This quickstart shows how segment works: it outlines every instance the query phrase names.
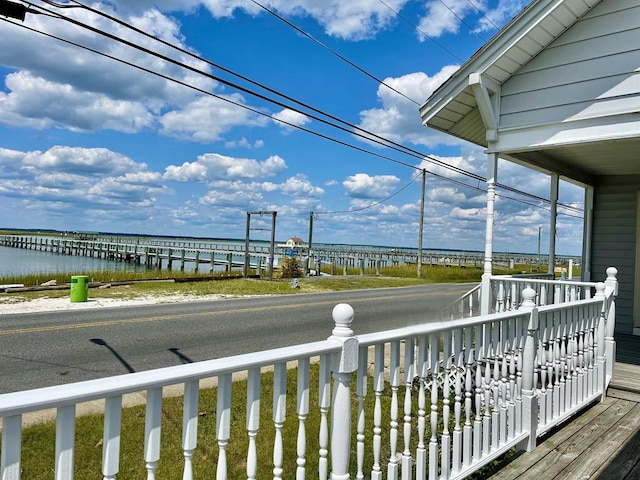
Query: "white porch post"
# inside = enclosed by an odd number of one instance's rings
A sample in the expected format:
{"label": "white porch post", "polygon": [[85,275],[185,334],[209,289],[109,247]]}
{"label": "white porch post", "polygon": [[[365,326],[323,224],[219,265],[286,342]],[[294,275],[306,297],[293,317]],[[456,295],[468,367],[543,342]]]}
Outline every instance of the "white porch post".
{"label": "white porch post", "polygon": [[335,327],[329,340],[340,344],[342,348],[341,352],[332,359],[333,380],[334,378],[331,414],[331,458],[332,470],[330,476],[331,480],[346,480],[350,479],[349,468],[349,462],[351,439],[351,401],[350,382],[352,374],[358,367],[358,341],[350,327],[354,317],[354,310],[350,305],[342,303],[335,306],[332,313]]}
{"label": "white porch post", "polygon": [[559,189],[559,175],[554,173],[555,174],[551,174],[550,197],[551,206],[550,211],[550,221],[549,244],[548,274],[554,274],[555,259],[556,241],[557,215],[557,209]]}
{"label": "white porch post", "polygon": [[585,189],[584,213],[583,226],[583,249],[582,254],[581,277],[582,281],[591,281],[591,251],[593,227],[594,186],[586,186]]}
{"label": "white porch post", "polygon": [[498,157],[496,153],[487,154],[487,196],[486,219],[485,249],[484,264],[484,272],[482,276],[480,310],[481,315],[485,315],[490,313],[490,303],[491,299],[490,284],[490,277],[492,273],[493,232],[495,212],[495,186],[497,179],[497,169]]}

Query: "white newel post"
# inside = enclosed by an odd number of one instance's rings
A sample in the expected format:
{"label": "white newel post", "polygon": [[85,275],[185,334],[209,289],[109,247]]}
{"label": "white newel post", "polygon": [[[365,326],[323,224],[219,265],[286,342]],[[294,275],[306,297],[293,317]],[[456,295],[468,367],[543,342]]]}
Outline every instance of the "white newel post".
{"label": "white newel post", "polygon": [[600,282],[596,284],[596,291],[594,298],[602,300],[603,302],[601,313],[598,322],[596,330],[596,356],[597,378],[597,389],[602,392],[601,401],[602,403],[606,398],[606,360],[605,349],[606,327],[607,303],[605,293],[605,287],[604,283]]}
{"label": "white newel post", "polygon": [[480,314],[485,315],[489,314],[491,309],[490,302],[491,304],[490,278],[492,270],[493,233],[495,210],[495,186],[497,179],[497,166],[498,158],[497,154],[487,154],[487,195],[486,218],[485,250],[484,265],[484,272],[482,276],[480,310]]}
{"label": "white newel post", "polygon": [[538,413],[538,397],[535,390],[534,379],[534,371],[536,359],[536,351],[538,344],[538,311],[535,305],[535,292],[532,288],[528,287],[523,290],[522,295],[524,299],[519,309],[521,311],[530,311],[525,339],[523,355],[522,390],[522,429],[530,434],[526,441],[526,445],[521,445],[529,452],[536,448],[537,435]]}
{"label": "white newel post", "polygon": [[607,277],[605,283],[606,294],[610,295],[606,320],[605,344],[606,352],[606,378],[607,386],[613,377],[616,354],[616,343],[614,338],[615,330],[616,304],[615,299],[618,294],[617,270],[614,266],[606,269]]}
{"label": "white newel post", "polygon": [[332,469],[330,479],[335,480],[346,480],[350,478],[349,470],[349,459],[351,439],[351,400],[350,383],[352,372],[356,371],[358,366],[358,341],[350,327],[354,317],[354,310],[349,304],[339,304],[334,307],[332,314],[335,325],[329,340],[341,344],[342,350],[332,358],[332,368],[334,381],[331,414],[331,463]]}

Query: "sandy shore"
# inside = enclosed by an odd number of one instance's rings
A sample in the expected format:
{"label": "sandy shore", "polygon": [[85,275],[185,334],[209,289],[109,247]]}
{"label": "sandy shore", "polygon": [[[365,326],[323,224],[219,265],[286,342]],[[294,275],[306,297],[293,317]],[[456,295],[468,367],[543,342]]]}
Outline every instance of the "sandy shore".
{"label": "sandy shore", "polygon": [[104,308],[124,306],[150,305],[162,303],[170,303],[213,300],[217,300],[230,297],[225,295],[198,295],[168,294],[163,296],[155,295],[147,295],[139,297],[126,299],[106,298],[90,298],[85,302],[71,302],[69,297],[53,298],[44,297],[28,300],[21,298],[8,295],[4,297],[0,297],[0,315],[67,310],[78,310],[96,308]]}

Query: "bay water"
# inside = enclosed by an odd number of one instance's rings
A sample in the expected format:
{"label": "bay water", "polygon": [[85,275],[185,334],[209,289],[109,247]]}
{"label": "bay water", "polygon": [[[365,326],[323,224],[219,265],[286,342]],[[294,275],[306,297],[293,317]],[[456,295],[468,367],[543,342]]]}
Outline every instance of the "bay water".
{"label": "bay water", "polygon": [[68,273],[72,275],[79,275],[94,271],[138,271],[144,269],[144,266],[124,262],[107,260],[99,258],[59,254],[40,251],[0,246],[0,277],[4,277],[16,275],[42,275],[43,282],[48,280],[47,275],[55,273]]}

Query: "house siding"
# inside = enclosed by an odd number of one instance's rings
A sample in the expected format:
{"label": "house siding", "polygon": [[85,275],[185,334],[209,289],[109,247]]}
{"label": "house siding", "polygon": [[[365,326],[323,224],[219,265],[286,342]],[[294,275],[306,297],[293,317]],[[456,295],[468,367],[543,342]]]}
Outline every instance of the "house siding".
{"label": "house siding", "polygon": [[504,129],[584,120],[610,115],[637,112],[640,108],[640,41],[640,6],[636,0],[609,0],[598,4],[537,56],[527,63],[502,85],[501,95],[499,129]]}
{"label": "house siding", "polygon": [[599,281],[605,277],[606,268],[613,266],[618,269],[619,293],[616,305],[617,320],[616,331],[629,334],[633,333],[633,314],[637,229],[637,198],[640,191],[640,176],[612,176],[608,177],[599,177],[594,193],[593,229],[592,240],[592,280]]}

